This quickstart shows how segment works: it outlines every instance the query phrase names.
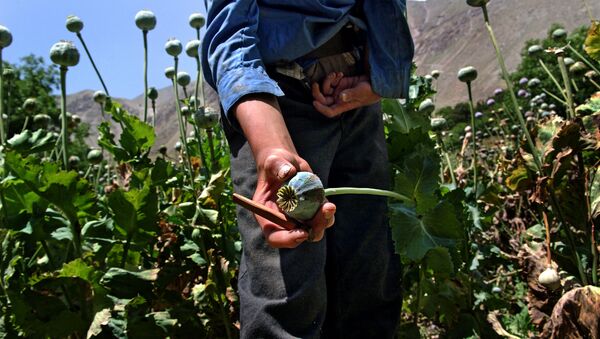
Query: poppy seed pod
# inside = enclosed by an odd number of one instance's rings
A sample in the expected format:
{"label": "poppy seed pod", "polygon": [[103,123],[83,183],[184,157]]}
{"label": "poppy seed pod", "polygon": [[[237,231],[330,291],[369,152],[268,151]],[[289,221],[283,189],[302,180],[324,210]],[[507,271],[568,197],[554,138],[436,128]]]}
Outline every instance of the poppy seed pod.
{"label": "poppy seed pod", "polygon": [[218,123],[220,115],[217,111],[210,107],[204,108],[199,108],[194,115],[194,120],[196,124],[199,128],[206,129],[211,128]]}
{"label": "poppy seed pod", "polygon": [[154,100],[156,100],[158,97],[158,90],[154,87],[150,87],[148,90],[147,94],[149,99]]}
{"label": "poppy seed pod", "polygon": [[78,17],[74,15],[69,15],[66,20],[66,27],[68,31],[78,34],[83,29],[84,25],[83,21]]}
{"label": "poppy seed pod", "polygon": [[199,56],[200,41],[198,40],[190,40],[186,45],[185,50],[187,55],[194,58]]}
{"label": "poppy seed pod", "polygon": [[440,77],[441,73],[439,70],[434,70],[431,72],[431,76],[435,79],[438,79]]}
{"label": "poppy seed pod", "polygon": [[78,156],[74,155],[73,155],[68,158],[69,167],[71,168],[75,168],[79,165],[80,161],[80,159]]}
{"label": "poppy seed pod", "polygon": [[22,106],[23,111],[24,111],[28,114],[33,114],[38,108],[38,102],[36,98],[29,98],[25,100]]}
{"label": "poppy seed pod", "polygon": [[146,10],[140,10],[135,16],[135,20],[136,26],[140,29],[144,31],[149,31],[155,28],[156,24],[156,17],[153,12]]}
{"label": "poppy seed pod", "polygon": [[504,94],[504,90],[501,88],[497,88],[494,92],[494,96],[498,98],[501,98]]}
{"label": "poppy seed pod", "polygon": [[51,122],[51,118],[49,115],[45,114],[36,114],[33,118],[34,127],[35,126],[39,128],[47,128],[50,122]]}
{"label": "poppy seed pod", "polygon": [[166,68],[165,67],[164,75],[169,79],[173,79],[173,78],[175,75],[175,68],[171,66],[170,66]]}
{"label": "poppy seed pod", "polygon": [[52,46],[50,50],[50,58],[52,62],[58,65],[65,67],[71,67],[77,65],[79,62],[80,55],[77,49],[73,43],[69,41],[59,41]]}
{"label": "poppy seed pod", "polygon": [[587,71],[588,69],[584,62],[578,61],[569,67],[569,72],[575,76],[580,77],[584,75]]}
{"label": "poppy seed pod", "polygon": [[93,149],[89,151],[87,155],[87,159],[90,163],[95,164],[99,164],[103,159],[103,155],[101,150],[97,149]]}
{"label": "poppy seed pod", "polygon": [[564,60],[565,66],[568,67],[569,67],[575,64],[575,60],[569,57],[565,57]]}
{"label": "poppy seed pod", "polygon": [[559,28],[552,32],[552,38],[557,41],[559,41],[566,38],[567,34],[567,32],[565,29]]}
{"label": "poppy seed pod", "polygon": [[488,99],[486,102],[487,106],[492,106],[496,104],[496,101],[492,98]]}
{"label": "poppy seed pod", "polygon": [[435,109],[435,106],[432,100],[428,98],[424,100],[423,100],[419,106],[418,111],[419,113],[428,115],[432,113]]}
{"label": "poppy seed pod", "polygon": [[432,118],[430,124],[431,122],[431,127],[432,131],[437,132],[441,131],[445,128],[447,123],[446,119],[441,117],[436,117],[438,118]]}
{"label": "poppy seed pod", "polygon": [[12,43],[13,37],[12,39],[12,34],[9,29],[4,26],[0,26],[0,49],[7,47]]}
{"label": "poppy seed pod", "polygon": [[191,81],[191,79],[190,75],[186,72],[182,71],[183,72],[178,72],[177,77],[177,82],[179,85],[184,87],[189,85]]}
{"label": "poppy seed pod", "polygon": [[478,111],[479,112],[475,112],[474,116],[476,116],[474,117],[478,119],[482,117],[483,117],[483,113]]}
{"label": "poppy seed pod", "polygon": [[457,74],[459,81],[467,83],[469,83],[473,81],[477,78],[478,74],[476,69],[472,66],[468,66],[459,70],[458,75]]}
{"label": "poppy seed pod", "polygon": [[180,152],[182,148],[182,145],[180,141],[177,141],[174,146],[175,150],[178,152]]}
{"label": "poppy seed pod", "polygon": [[322,182],[315,174],[308,172],[298,172],[295,176],[288,180],[277,192],[277,204],[285,214],[295,219],[303,221],[312,219],[325,199],[325,194]]}
{"label": "poppy seed pod", "polygon": [[192,13],[189,18],[189,23],[191,27],[195,29],[199,29],[204,26],[204,25],[206,21],[204,16],[200,13]]}
{"label": "poppy seed pod", "polygon": [[541,83],[540,79],[536,78],[534,78],[528,81],[527,85],[529,88],[533,88],[538,87]]}
{"label": "poppy seed pod", "polygon": [[180,41],[174,38],[171,38],[166,42],[165,47],[166,52],[170,55],[174,57],[177,57],[182,51],[182,45]]}
{"label": "poppy seed pod", "polygon": [[593,79],[598,77],[598,73],[596,71],[592,70],[585,72],[585,77],[589,79]]}
{"label": "poppy seed pod", "polygon": [[543,51],[543,48],[539,45],[533,45],[528,48],[528,54],[533,56],[538,55]]}
{"label": "poppy seed pod", "polygon": [[529,79],[525,77],[522,77],[519,81],[519,85],[523,86],[527,84],[529,81]]}
{"label": "poppy seed pod", "polygon": [[96,91],[93,95],[93,101],[99,104],[104,104],[106,100],[107,96],[105,92],[100,90],[98,91]]}
{"label": "poppy seed pod", "polygon": [[486,6],[486,4],[490,1],[488,0],[466,0],[466,2],[469,6],[476,7],[481,7]]}
{"label": "poppy seed pod", "polygon": [[165,145],[161,145],[159,149],[159,154],[160,152],[163,156],[166,155],[167,151],[167,146]]}

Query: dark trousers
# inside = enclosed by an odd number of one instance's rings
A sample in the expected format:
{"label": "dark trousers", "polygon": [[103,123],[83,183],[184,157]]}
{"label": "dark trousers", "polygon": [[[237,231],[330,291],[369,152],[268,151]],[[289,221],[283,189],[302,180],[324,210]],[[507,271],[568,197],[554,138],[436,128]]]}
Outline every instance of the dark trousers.
{"label": "dark trousers", "polygon": [[[394,254],[387,214],[386,198],[358,195],[348,196],[333,196],[328,199],[337,206],[335,225],[328,229],[324,240],[314,243],[304,243],[294,249],[274,249],[267,244],[260,228],[251,213],[243,209],[238,209],[239,227],[243,242],[243,252],[239,276],[239,291],[241,306],[241,337],[246,338],[389,338],[394,336],[401,309],[400,259]],[[301,81],[281,75],[272,75],[286,95],[279,102],[286,124],[300,156],[307,161],[326,187],[365,187],[389,189],[390,175],[380,107],[375,105],[344,113],[340,118],[328,119],[313,108],[311,92]],[[253,195],[256,185],[256,167],[250,147],[242,134],[229,129],[228,137],[232,151],[231,170],[235,191],[249,197]]]}

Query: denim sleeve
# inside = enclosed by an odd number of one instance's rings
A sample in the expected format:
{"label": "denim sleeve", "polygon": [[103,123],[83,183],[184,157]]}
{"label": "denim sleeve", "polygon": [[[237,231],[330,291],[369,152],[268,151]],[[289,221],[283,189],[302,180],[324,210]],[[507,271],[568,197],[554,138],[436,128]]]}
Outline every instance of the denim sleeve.
{"label": "denim sleeve", "polygon": [[368,30],[368,57],[370,70],[371,84],[374,92],[383,97],[394,98],[407,98],[411,74],[412,60],[414,52],[414,47],[412,38],[405,15],[405,0],[367,0],[363,4]]}
{"label": "denim sleeve", "polygon": [[203,69],[206,80],[218,92],[224,112],[230,121],[232,120],[229,112],[232,106],[243,96],[254,93],[268,93],[278,96],[284,95],[277,83],[268,77],[257,45],[258,41],[257,35],[259,12],[256,0],[235,0],[231,1],[213,0],[208,3],[207,29],[203,41],[202,49]]}

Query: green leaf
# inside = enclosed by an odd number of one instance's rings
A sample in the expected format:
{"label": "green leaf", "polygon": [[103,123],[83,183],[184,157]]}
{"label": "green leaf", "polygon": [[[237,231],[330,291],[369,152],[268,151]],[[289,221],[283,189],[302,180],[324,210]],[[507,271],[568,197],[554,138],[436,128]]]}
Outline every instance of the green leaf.
{"label": "green leaf", "polygon": [[600,25],[599,21],[593,21],[590,27],[584,44],[585,46],[584,48],[588,55],[600,63]]}
{"label": "green leaf", "polygon": [[446,201],[442,201],[424,215],[417,214],[415,210],[398,204],[390,204],[392,233],[395,244],[396,252],[402,256],[412,261],[421,261],[429,250],[442,246],[452,246],[458,241],[464,239],[463,228],[455,213],[455,209],[453,205]]}
{"label": "green leaf", "polygon": [[526,189],[531,188],[533,182],[529,177],[529,172],[525,166],[520,166],[513,170],[511,174],[506,180],[506,186],[513,191],[522,191]]}
{"label": "green leaf", "polygon": [[422,146],[415,152],[407,157],[395,178],[395,191],[413,199],[416,209],[418,213],[424,213],[433,208],[439,199],[435,194],[439,187],[438,183],[440,166],[439,157],[433,150]]}
{"label": "green leaf", "polygon": [[24,132],[15,135],[6,142],[9,144],[10,148],[24,155],[32,154],[51,150],[55,145],[58,137],[55,133],[50,133],[43,129],[39,129],[33,132],[26,130]]}
{"label": "green leaf", "polygon": [[597,168],[593,177],[594,179],[591,185],[590,195],[591,207],[591,214],[594,219],[600,217],[600,168]]}
{"label": "green leaf", "polygon": [[427,253],[424,260],[425,267],[429,270],[433,272],[433,275],[437,278],[449,278],[454,272],[454,265],[451,258],[450,254],[447,248],[441,247],[440,247],[429,250]]}
{"label": "green leaf", "polygon": [[421,128],[428,131],[430,123],[428,118],[422,114],[415,111],[406,110],[403,104],[402,105],[398,99],[384,99],[382,102],[382,111],[391,117],[391,122],[387,125],[390,130],[402,133],[408,133],[413,129]]}
{"label": "green leaf", "polygon": [[113,120],[121,126],[122,130],[119,140],[119,145],[114,144],[114,137],[107,126],[101,126],[101,138],[100,145],[109,147],[108,150],[115,155],[116,160],[125,162],[133,159],[142,157],[147,155],[154,143],[155,139],[154,130],[152,126],[139,120],[136,116],[130,114],[118,103],[112,102],[108,108]]}
{"label": "green leaf", "polygon": [[136,272],[129,271],[120,268],[112,267],[104,275],[100,280],[100,284],[109,290],[111,295],[121,298],[132,298],[138,295],[145,296],[152,296],[153,283],[158,277],[159,269],[153,269]]}
{"label": "green leaf", "polygon": [[114,219],[117,225],[124,230],[126,235],[131,236],[137,233],[140,228],[149,231],[154,231],[157,219],[158,207],[158,198],[156,193],[156,189],[152,186],[148,177],[141,189],[133,188],[126,192],[120,188],[111,193],[108,197],[108,204],[114,214]]}

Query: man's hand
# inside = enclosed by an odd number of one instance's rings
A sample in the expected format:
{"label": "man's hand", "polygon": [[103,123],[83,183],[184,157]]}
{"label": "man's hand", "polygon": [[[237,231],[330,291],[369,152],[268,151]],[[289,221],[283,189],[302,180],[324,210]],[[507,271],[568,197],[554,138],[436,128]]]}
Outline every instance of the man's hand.
{"label": "man's hand", "polygon": [[[292,142],[278,107],[276,100],[273,96],[255,95],[243,98],[234,108],[236,116],[253,151],[257,166],[257,185],[253,200],[277,211],[276,198],[277,191],[287,179],[291,178],[298,171],[311,171],[310,167],[307,162],[298,155]],[[278,248],[293,248],[305,241],[318,241],[322,239],[326,228],[332,226],[334,221],[335,205],[327,201],[317,213],[314,218],[307,223],[311,228],[311,234],[302,229],[288,230],[261,217],[255,216],[262,229],[268,243],[272,246]]]}
{"label": "man's hand", "polygon": [[365,75],[348,77],[344,77],[342,73],[336,72],[330,74],[323,80],[322,87],[317,83],[312,83],[312,94],[314,99],[313,104],[316,110],[328,117],[333,118],[347,111],[361,107],[370,105],[378,102],[381,98],[378,94],[374,93],[371,86],[369,77]]}

